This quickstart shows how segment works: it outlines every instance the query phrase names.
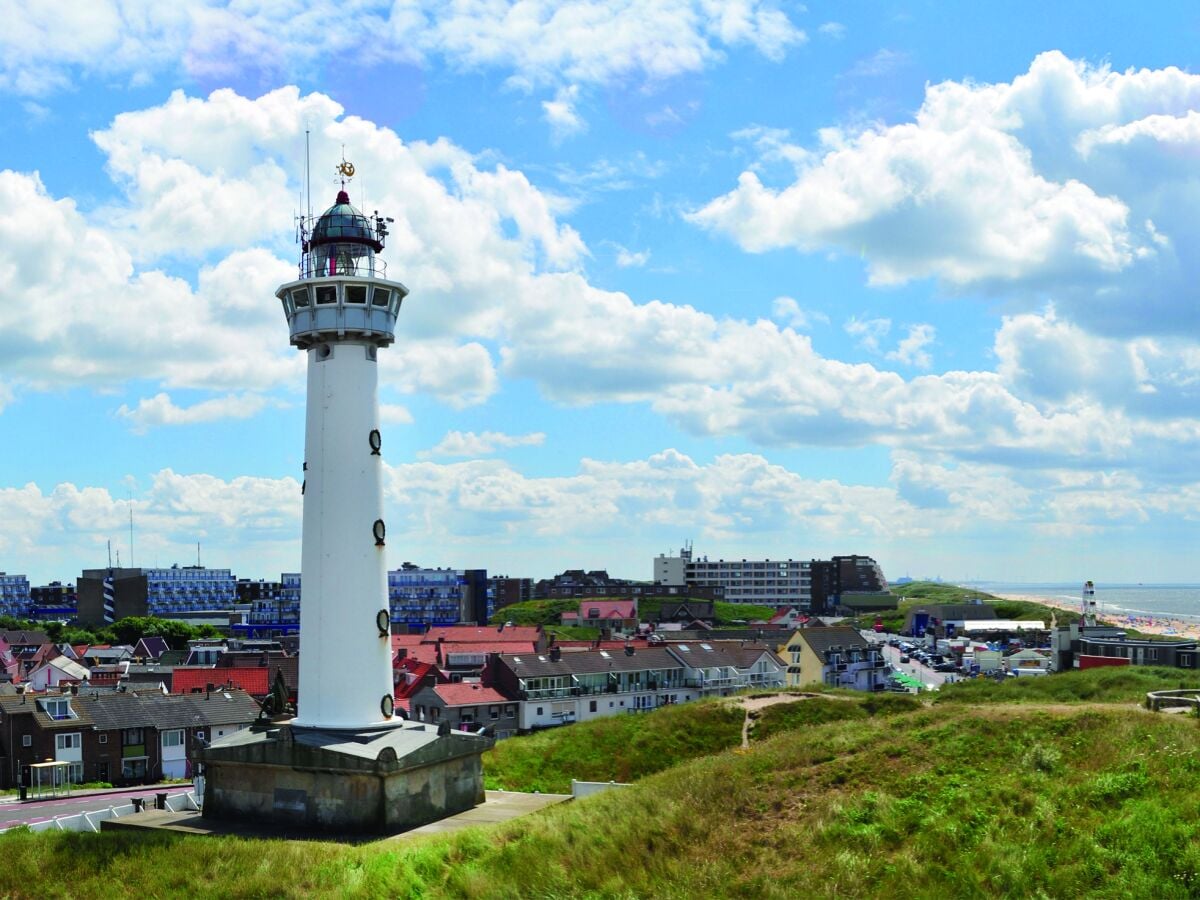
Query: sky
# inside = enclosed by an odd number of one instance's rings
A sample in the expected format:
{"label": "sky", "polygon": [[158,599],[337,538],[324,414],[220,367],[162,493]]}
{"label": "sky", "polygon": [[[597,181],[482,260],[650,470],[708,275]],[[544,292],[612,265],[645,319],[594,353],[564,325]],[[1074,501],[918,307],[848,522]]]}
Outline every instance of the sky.
{"label": "sky", "polygon": [[887,575],[1025,581],[1196,582],[1200,528],[1200,216],[1200,11],[1191,3],[787,3],[768,0],[348,1],[89,0],[50,5],[0,3],[0,570],[43,583],[106,564],[109,540],[126,565],[206,564],[260,579],[299,569],[305,377],[273,290],[296,275],[295,216],[305,209],[305,133],[310,134],[313,211],[333,204],[342,154],[357,170],[347,189],[357,207],[395,218],[383,259],[411,291],[380,365],[389,566],[410,562],[538,578],[579,566],[649,580],[653,557],[689,542],[709,558],[817,558],[854,553],[876,557]]}

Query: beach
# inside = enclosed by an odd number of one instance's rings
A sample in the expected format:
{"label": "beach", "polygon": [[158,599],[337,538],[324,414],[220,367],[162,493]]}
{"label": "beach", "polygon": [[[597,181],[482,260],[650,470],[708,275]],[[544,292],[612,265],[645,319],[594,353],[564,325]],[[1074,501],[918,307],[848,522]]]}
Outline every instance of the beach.
{"label": "beach", "polygon": [[[1167,616],[1145,616],[1108,612],[1098,606],[1096,614],[1097,623],[1135,630],[1141,633],[1200,640],[1200,623]],[[1008,600],[1026,601],[1070,612],[1078,613],[1080,609],[1080,602],[1037,595],[1009,593],[996,593],[995,596]]]}

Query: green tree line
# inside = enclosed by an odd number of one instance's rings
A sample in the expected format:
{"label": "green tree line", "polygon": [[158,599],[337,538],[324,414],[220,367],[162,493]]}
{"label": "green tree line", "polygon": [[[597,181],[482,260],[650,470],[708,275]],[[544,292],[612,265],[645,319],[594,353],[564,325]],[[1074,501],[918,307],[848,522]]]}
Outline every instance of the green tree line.
{"label": "green tree line", "polygon": [[73,623],[50,622],[40,623],[20,619],[4,614],[0,618],[0,630],[31,630],[44,631],[53,643],[86,644],[123,644],[134,645],[143,637],[163,637],[171,649],[185,649],[189,640],[204,638],[221,637],[220,632],[210,624],[192,625],[184,622],[149,616],[134,616],[123,618],[110,625],[94,628],[89,628]]}

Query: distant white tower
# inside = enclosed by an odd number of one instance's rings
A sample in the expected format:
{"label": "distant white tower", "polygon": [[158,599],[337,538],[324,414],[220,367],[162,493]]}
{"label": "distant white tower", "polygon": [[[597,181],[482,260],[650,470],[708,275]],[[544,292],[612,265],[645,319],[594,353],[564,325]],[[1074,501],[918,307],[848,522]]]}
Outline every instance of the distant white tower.
{"label": "distant white tower", "polygon": [[1081,621],[1081,625],[1090,627],[1096,625],[1096,607],[1094,583],[1090,579],[1084,583],[1081,598],[1081,605],[1080,609]]}
{"label": "distant white tower", "polygon": [[[328,729],[367,730],[400,723],[393,715],[393,687],[381,475],[382,462],[377,393],[377,351],[393,343],[395,322],[407,287],[386,277],[386,265],[376,257],[383,248],[390,219],[368,218],[350,205],[344,182],[333,206],[313,220],[301,220],[299,278],[277,288],[290,328],[290,342],[308,356],[304,478],[301,621],[297,726]],[[344,179],[353,175],[353,167],[344,161],[339,169]]]}

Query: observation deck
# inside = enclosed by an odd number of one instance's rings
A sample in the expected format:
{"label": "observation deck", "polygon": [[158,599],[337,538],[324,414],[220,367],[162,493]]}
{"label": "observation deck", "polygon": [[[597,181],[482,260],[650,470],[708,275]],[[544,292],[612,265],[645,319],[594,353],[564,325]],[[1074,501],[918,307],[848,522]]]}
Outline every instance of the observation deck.
{"label": "observation deck", "polygon": [[386,264],[375,255],[383,249],[387,233],[386,220],[379,217],[368,218],[350,204],[345,190],[338,192],[336,203],[313,221],[309,232],[306,221],[301,222],[302,251],[297,280],[281,285],[276,292],[288,321],[292,345],[304,350],[324,342],[363,341],[378,347],[390,345],[394,340],[395,321],[408,290],[403,284],[386,279]]}

